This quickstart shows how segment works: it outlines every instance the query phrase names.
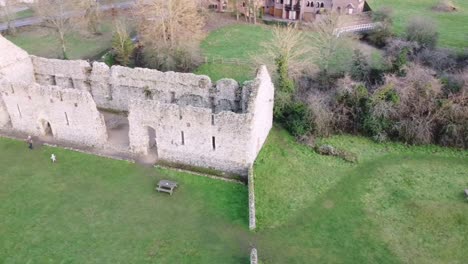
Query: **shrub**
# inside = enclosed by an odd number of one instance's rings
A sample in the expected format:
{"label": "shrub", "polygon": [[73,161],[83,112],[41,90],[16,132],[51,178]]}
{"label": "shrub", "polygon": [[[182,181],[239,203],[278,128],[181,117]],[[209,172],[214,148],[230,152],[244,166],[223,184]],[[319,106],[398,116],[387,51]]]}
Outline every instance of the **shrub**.
{"label": "shrub", "polygon": [[452,97],[443,104],[441,112],[439,119],[440,125],[440,130],[438,134],[439,138],[438,143],[444,146],[452,146],[462,148],[468,148],[468,95],[464,93],[460,93],[453,97]]}
{"label": "shrub", "polygon": [[312,114],[308,107],[304,103],[300,102],[293,102],[285,107],[281,116],[278,121],[283,124],[286,129],[293,135],[297,137],[305,135],[311,132],[313,128],[312,121]]}
{"label": "shrub", "polygon": [[432,50],[428,49],[423,49],[418,55],[418,59],[420,63],[435,70],[439,72],[449,72],[454,70],[457,66],[456,55],[451,51],[447,49],[436,49]]}
{"label": "shrub", "polygon": [[377,10],[372,13],[372,18],[374,22],[381,22],[391,24],[393,23],[393,17],[394,13],[392,8],[388,7],[384,7]]}
{"label": "shrub", "polygon": [[460,92],[465,84],[465,81],[461,76],[452,74],[445,74],[447,75],[443,75],[440,79],[443,86],[443,90],[446,95],[456,94],[456,93]]}
{"label": "shrub", "polygon": [[390,40],[394,35],[392,28],[393,27],[389,24],[383,23],[375,28],[375,29],[371,31],[367,37],[367,39],[371,44],[381,48],[387,45]]}
{"label": "shrub", "polygon": [[192,71],[201,63],[201,59],[199,53],[197,49],[172,49],[162,50],[162,48],[158,51],[150,49],[144,49],[143,54],[144,60],[147,67],[157,69],[161,71],[169,71],[188,72]]}
{"label": "shrub", "polygon": [[436,24],[431,20],[427,18],[421,17],[416,17],[411,19],[408,24],[406,28],[406,39],[409,41],[414,41],[418,43],[422,46],[428,48],[435,48],[437,44],[438,38],[438,33]]}
{"label": "shrub", "polygon": [[455,6],[451,0],[439,0],[438,2],[432,9],[439,12],[452,12],[457,11],[457,7]]}
{"label": "shrub", "polygon": [[420,51],[421,47],[417,42],[398,39],[392,39],[385,48],[385,52],[386,56],[390,58],[394,58],[398,56],[404,49],[407,53],[407,56],[408,60],[412,61],[416,59],[417,55]]}
{"label": "shrub", "polygon": [[314,134],[318,136],[328,136],[332,134],[333,130],[333,124],[334,118],[333,113],[330,108],[326,101],[326,98],[320,95],[315,95],[310,98],[307,103],[311,112],[312,116],[312,120],[314,129]]}
{"label": "shrub", "polygon": [[413,144],[429,144],[434,142],[436,125],[436,118],[439,113],[440,108],[439,103],[442,93],[441,83],[434,77],[432,72],[417,65],[411,65],[408,69],[408,74],[403,78],[397,78],[394,76],[387,76],[387,84],[392,84],[400,99],[394,118],[395,124],[393,128],[397,133],[398,138],[405,142]]}
{"label": "shrub", "polygon": [[350,70],[350,74],[353,79],[357,81],[366,81],[368,80],[369,70],[369,65],[366,58],[362,52],[358,49],[357,48],[354,52],[353,60],[351,69]]}

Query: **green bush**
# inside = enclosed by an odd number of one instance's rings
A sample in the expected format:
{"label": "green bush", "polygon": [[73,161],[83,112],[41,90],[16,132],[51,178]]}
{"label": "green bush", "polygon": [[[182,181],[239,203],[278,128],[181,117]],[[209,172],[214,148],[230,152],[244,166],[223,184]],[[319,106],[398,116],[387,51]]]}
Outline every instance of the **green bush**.
{"label": "green bush", "polygon": [[312,114],[309,108],[304,103],[300,102],[293,102],[285,107],[281,116],[278,121],[293,135],[297,137],[305,135],[313,131],[313,127],[312,118]]}
{"label": "green bush", "polygon": [[454,94],[460,92],[463,87],[465,83],[463,79],[464,78],[458,77],[455,75],[445,75],[440,78],[443,87],[444,93],[448,95],[450,94]]}

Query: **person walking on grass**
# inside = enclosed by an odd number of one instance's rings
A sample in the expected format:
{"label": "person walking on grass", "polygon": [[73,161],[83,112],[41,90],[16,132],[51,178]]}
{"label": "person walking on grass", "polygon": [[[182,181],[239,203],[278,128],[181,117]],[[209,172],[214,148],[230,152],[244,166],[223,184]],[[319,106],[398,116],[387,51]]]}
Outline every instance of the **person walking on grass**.
{"label": "person walking on grass", "polygon": [[52,154],[50,158],[53,164],[54,163],[56,162],[56,158],[55,154]]}
{"label": "person walking on grass", "polygon": [[28,147],[31,151],[33,148],[33,140],[31,136],[28,136],[27,140],[28,146]]}

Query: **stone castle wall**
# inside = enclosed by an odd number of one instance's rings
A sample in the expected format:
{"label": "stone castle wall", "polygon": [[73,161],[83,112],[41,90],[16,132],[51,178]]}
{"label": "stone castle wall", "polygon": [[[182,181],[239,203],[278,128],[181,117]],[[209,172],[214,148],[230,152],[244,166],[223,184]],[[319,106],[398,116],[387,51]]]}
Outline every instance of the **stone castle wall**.
{"label": "stone castle wall", "polygon": [[189,73],[161,72],[154,70],[139,68],[134,69],[120,66],[108,67],[105,63],[95,62],[92,65],[85,61],[69,61],[49,59],[31,56],[34,67],[36,81],[40,84],[47,85],[56,85],[68,89],[76,89],[90,91],[99,108],[117,111],[129,111],[129,98],[143,100],[148,99],[166,103],[175,103],[209,108],[213,106],[218,111],[238,111],[240,97],[239,85],[235,81],[226,79],[219,81],[214,89],[209,77]]}
{"label": "stone castle wall", "polygon": [[43,135],[47,135],[47,130],[50,129],[50,135],[58,140],[71,142],[77,144],[84,144],[88,146],[99,146],[107,141],[107,136],[106,129],[103,117],[99,112],[93,99],[88,92],[70,89],[64,90],[55,86],[43,86],[33,83],[16,83],[0,85],[0,91],[4,104],[6,110],[9,114],[11,125],[15,130],[38,136]]}
{"label": "stone castle wall", "polygon": [[36,135],[45,134],[49,124],[55,138],[64,141],[68,141],[82,145],[99,147],[108,143],[105,120],[99,111],[108,110],[123,112],[128,115],[129,127],[129,140],[128,153],[134,155],[155,155],[161,160],[178,163],[211,168],[246,175],[249,167],[254,161],[272,126],[274,88],[265,66],[259,69],[255,80],[246,83],[241,87],[235,80],[223,79],[213,85],[209,77],[187,73],[163,72],[139,68],[134,69],[118,66],[109,67],[103,63],[95,62],[91,64],[86,61],[67,61],[41,58],[29,55],[0,36],[0,45],[4,45],[16,55],[8,57],[8,62],[0,56],[0,107],[0,128],[6,128]]}

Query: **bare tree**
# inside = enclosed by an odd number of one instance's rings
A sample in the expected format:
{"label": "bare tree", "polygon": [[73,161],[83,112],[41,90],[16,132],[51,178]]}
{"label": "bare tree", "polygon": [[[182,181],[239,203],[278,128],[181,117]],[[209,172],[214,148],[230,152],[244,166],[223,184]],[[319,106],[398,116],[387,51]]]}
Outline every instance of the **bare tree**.
{"label": "bare tree", "polygon": [[81,8],[86,11],[85,12],[84,18],[85,18],[84,22],[89,32],[95,34],[99,34],[100,12],[100,6],[98,1],[94,0],[83,0],[81,1],[80,2],[80,8]]}
{"label": "bare tree", "polygon": [[[174,69],[175,64],[187,62],[188,57],[192,57],[198,49],[199,43],[203,37],[203,29],[205,22],[203,17],[198,10],[197,5],[194,1],[176,0],[142,0],[137,2],[136,11],[136,15],[139,19],[138,29],[140,38],[146,52],[149,50],[153,52],[153,62],[156,62],[156,68],[167,69]],[[182,62],[180,56],[184,57]]]}
{"label": "bare tree", "polygon": [[305,58],[313,51],[308,44],[304,32],[298,29],[296,24],[290,24],[287,26],[275,26],[273,30],[273,35],[272,39],[266,42],[262,43],[264,54],[255,58],[255,60],[259,63],[267,65],[271,68],[274,67],[278,59],[281,58],[284,62],[288,72],[288,76],[292,78],[298,77],[304,71],[312,68],[312,63]]}
{"label": "bare tree", "polygon": [[315,33],[307,35],[312,39],[308,42],[312,50],[311,56],[313,63],[317,65],[323,73],[332,73],[335,71],[341,71],[347,66],[345,60],[346,56],[350,56],[352,53],[352,49],[349,38],[345,36],[338,36],[335,31],[338,27],[338,16],[332,14],[325,16],[314,24],[312,29]]}
{"label": "bare tree", "polygon": [[15,19],[15,14],[12,7],[15,1],[13,0],[4,0],[4,6],[0,6],[0,16],[1,20],[0,21],[4,21],[7,25],[7,29],[6,33],[9,34],[14,34],[16,33],[16,29],[14,23],[11,22]]}
{"label": "bare tree", "polygon": [[78,14],[79,0],[42,0],[37,2],[34,6],[36,13],[43,19],[45,24],[55,30],[61,46],[63,58],[67,59],[67,52],[65,34],[70,31],[73,25],[72,18]]}

